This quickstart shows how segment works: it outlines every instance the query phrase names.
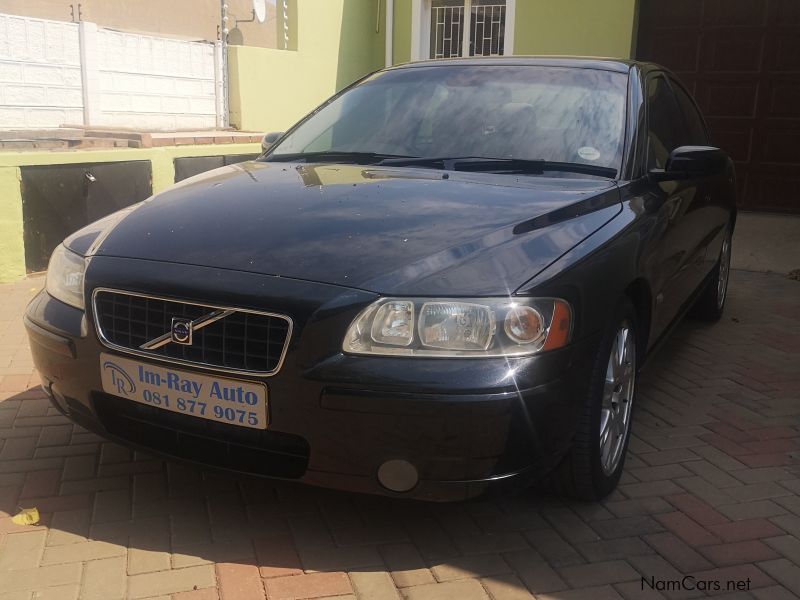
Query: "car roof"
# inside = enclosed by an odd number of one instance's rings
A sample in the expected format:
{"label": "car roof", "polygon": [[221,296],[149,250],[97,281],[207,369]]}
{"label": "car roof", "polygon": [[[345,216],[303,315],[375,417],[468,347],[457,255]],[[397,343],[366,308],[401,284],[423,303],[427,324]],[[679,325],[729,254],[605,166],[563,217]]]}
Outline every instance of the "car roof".
{"label": "car roof", "polygon": [[425,60],[399,65],[390,69],[401,69],[458,65],[471,66],[501,65],[506,66],[545,66],[590,69],[627,73],[636,65],[644,71],[651,70],[655,65],[634,60],[602,57],[562,56],[503,56],[501,57],[478,57]]}

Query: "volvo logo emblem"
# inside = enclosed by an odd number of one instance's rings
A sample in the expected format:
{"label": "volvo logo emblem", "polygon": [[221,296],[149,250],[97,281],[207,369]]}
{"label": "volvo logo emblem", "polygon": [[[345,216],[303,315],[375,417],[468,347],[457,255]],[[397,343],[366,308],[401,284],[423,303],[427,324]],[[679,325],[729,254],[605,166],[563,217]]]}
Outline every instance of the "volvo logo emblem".
{"label": "volvo logo emblem", "polygon": [[191,320],[189,319],[173,317],[171,324],[171,341],[184,345],[191,345],[192,341],[193,325]]}
{"label": "volvo logo emblem", "polygon": [[142,350],[154,350],[171,343],[175,343],[183,345],[192,345],[194,331],[198,331],[205,327],[229,316],[236,311],[232,309],[219,309],[193,320],[188,318],[174,317],[171,320],[171,325],[168,331],[138,347]]}

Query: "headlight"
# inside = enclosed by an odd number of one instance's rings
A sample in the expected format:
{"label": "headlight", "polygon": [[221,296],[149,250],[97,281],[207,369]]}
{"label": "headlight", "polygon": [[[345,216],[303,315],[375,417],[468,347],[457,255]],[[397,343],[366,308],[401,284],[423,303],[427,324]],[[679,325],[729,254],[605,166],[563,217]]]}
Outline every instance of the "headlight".
{"label": "headlight", "polygon": [[552,298],[432,299],[384,298],[375,302],[363,310],[350,325],[343,343],[343,352],[355,354],[458,357],[521,356],[562,347],[569,342],[572,326],[572,309],[566,301]]}
{"label": "headlight", "polygon": [[67,249],[61,244],[53,252],[50,258],[46,278],[46,290],[50,295],[59,300],[74,307],[84,310],[85,306],[83,288],[86,260],[81,256]]}

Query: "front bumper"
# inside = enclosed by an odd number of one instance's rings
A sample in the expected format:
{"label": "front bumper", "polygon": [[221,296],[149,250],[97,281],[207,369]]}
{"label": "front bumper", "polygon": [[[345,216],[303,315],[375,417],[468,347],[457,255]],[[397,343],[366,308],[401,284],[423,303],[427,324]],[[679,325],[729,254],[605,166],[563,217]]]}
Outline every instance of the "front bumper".
{"label": "front bumper", "polygon": [[[338,349],[345,326],[373,295],[292,281],[294,301],[262,300],[290,314],[298,326],[280,372],[267,378],[239,377],[264,382],[269,388],[269,429],[257,431],[168,412],[103,394],[100,377],[100,352],[115,353],[100,343],[90,315],[59,302],[43,291],[29,304],[25,318],[34,361],[55,406],[75,422],[110,439],[173,458],[254,475],[289,479],[331,488],[431,500],[457,500],[475,496],[492,487],[525,484],[548,472],[568,449],[578,421],[597,342],[593,337],[559,351],[522,359],[444,359],[344,356]],[[384,462],[399,459],[410,462],[420,475],[416,487],[402,494],[391,492],[378,482],[377,471]],[[93,259],[94,279],[118,289],[132,289],[138,260],[119,270],[119,259]],[[210,302],[214,280],[203,268],[164,264],[159,270],[164,277],[161,294],[180,271],[180,281],[210,282],[194,296]],[[263,276],[237,274],[241,288],[288,284]],[[243,292],[244,303],[256,309],[251,296]],[[123,272],[129,280],[108,281]],[[94,283],[87,271],[87,285]]]}

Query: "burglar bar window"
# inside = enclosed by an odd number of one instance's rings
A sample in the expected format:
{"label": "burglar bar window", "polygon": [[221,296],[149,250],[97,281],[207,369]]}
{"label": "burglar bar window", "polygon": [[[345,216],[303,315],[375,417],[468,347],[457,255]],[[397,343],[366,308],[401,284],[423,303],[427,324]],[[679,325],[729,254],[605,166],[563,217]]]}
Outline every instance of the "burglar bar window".
{"label": "burglar bar window", "polygon": [[472,0],[471,21],[471,31],[470,56],[504,55],[504,36],[506,9],[505,2],[499,3],[495,0],[488,2],[480,0]]}
{"label": "burglar bar window", "polygon": [[[466,54],[470,56],[495,56],[504,54],[506,7],[505,0],[431,0],[430,57],[435,59],[460,57]],[[465,40],[466,19],[464,15],[469,15],[469,34]]]}
{"label": "burglar bar window", "polygon": [[450,58],[462,56],[464,8],[464,0],[434,0],[431,9],[431,58]]}

